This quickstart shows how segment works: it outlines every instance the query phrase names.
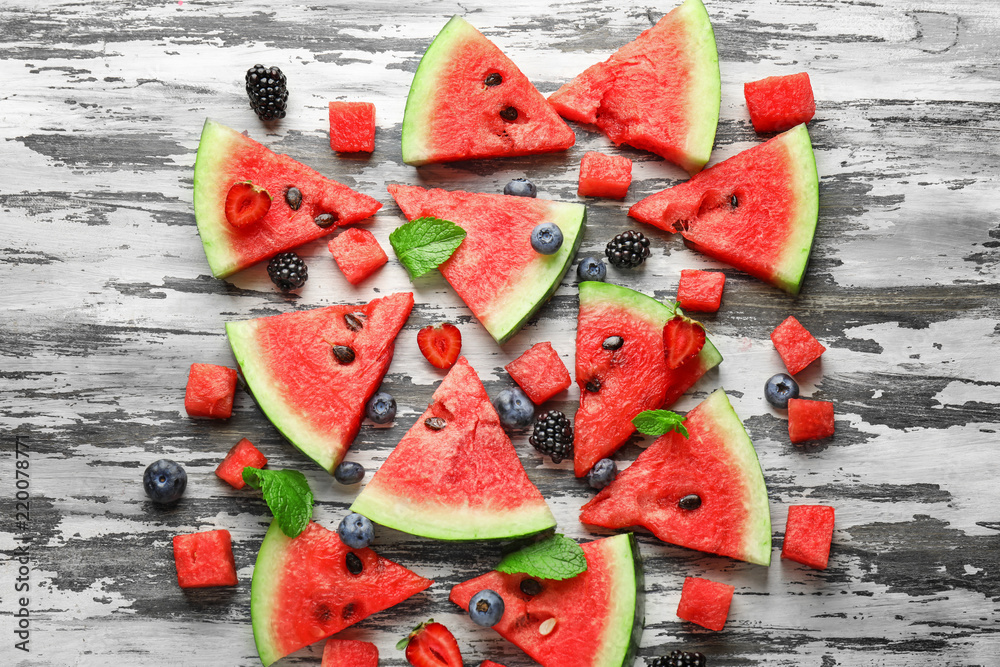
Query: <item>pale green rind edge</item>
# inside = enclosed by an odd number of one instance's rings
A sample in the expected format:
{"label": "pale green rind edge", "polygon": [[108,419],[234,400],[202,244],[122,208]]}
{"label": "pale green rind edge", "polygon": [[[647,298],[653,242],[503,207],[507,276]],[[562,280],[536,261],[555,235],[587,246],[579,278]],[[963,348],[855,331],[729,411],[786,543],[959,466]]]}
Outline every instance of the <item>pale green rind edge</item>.
{"label": "pale green rind edge", "polygon": [[595,659],[590,667],[631,667],[639,648],[644,625],[644,573],[637,539],[633,533],[626,533],[603,539],[602,546],[608,551],[614,570],[611,580],[614,584],[610,595],[616,606],[607,612],[610,620],[601,641],[600,649],[595,655]]}
{"label": "pale green rind edge", "polygon": [[222,168],[232,153],[232,147],[240,133],[210,119],[206,119],[198,146],[193,179],[193,205],[198,230],[210,269],[215,277],[223,278],[235,272],[238,267],[237,258],[232,254],[225,230],[228,223],[225,217],[221,179],[227,172]]}
{"label": "pale green rind edge", "polygon": [[272,621],[274,598],[280,585],[285,553],[291,540],[281,530],[276,519],[271,524],[262,543],[255,563],[251,586],[251,620],[255,644],[262,663],[266,667],[283,657],[276,647],[276,639],[272,633]]}
{"label": "pale green rind edge", "polygon": [[688,50],[694,53],[708,55],[696,64],[691,73],[691,85],[694,89],[688,96],[689,123],[692,130],[688,136],[685,149],[692,161],[682,166],[691,174],[700,171],[709,160],[714,146],[721,106],[721,78],[718,53],[713,27],[707,11],[701,0],[688,0],[679,9],[686,16],[691,38],[697,40],[697,46]]}
{"label": "pale green rind edge", "polygon": [[792,187],[793,198],[798,204],[794,219],[791,223],[792,233],[788,240],[773,281],[776,286],[793,295],[799,293],[810,255],[818,219],[819,205],[819,190],[818,175],[814,153],[806,125],[800,124],[782,135],[781,140],[789,155],[789,172],[795,180]]}

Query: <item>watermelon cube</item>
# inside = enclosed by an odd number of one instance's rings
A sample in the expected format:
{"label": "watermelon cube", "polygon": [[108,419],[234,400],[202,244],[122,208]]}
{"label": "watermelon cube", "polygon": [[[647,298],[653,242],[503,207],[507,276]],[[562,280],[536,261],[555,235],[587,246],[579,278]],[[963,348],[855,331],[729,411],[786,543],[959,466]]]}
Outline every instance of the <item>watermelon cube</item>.
{"label": "watermelon cube", "polygon": [[237,370],[217,365],[196,363],[191,365],[185,396],[185,409],[189,416],[194,417],[216,418],[223,419],[231,416],[237,380]]}
{"label": "watermelon cube", "polygon": [[357,228],[349,228],[330,241],[328,247],[335,261],[349,282],[353,285],[360,283],[388,261],[388,257],[372,233],[368,230]]}
{"label": "watermelon cube", "polygon": [[504,666],[494,662],[490,660],[486,660],[482,663],[481,663],[480,667],[504,667]]}
{"label": "watermelon cube", "polygon": [[771,338],[789,373],[793,375],[801,371],[811,363],[820,357],[826,349],[809,331],[804,328],[794,316],[790,316],[771,332]]}
{"label": "watermelon cube", "polygon": [[375,108],[373,104],[365,102],[329,102],[330,142],[332,150],[340,152],[374,152],[375,121]]}
{"label": "watermelon cube", "polygon": [[834,410],[833,403],[828,401],[805,399],[788,399],[788,424],[789,436],[792,443],[796,443],[827,438],[834,434]]}
{"label": "watermelon cube", "polygon": [[719,631],[724,628],[735,589],[734,586],[697,577],[687,577],[684,582],[677,614],[681,618],[711,630]]}
{"label": "watermelon cube", "polygon": [[682,270],[677,293],[677,300],[681,308],[686,311],[715,312],[719,309],[726,278],[724,273],[717,271]]}
{"label": "watermelon cube", "polygon": [[244,467],[262,468],[267,463],[267,459],[248,439],[244,438],[231,448],[226,456],[216,469],[216,475],[237,489],[242,489],[245,485],[242,475]]}
{"label": "watermelon cube", "polygon": [[578,192],[579,196],[602,197],[617,199],[622,199],[626,196],[632,177],[632,162],[627,158],[620,156],[611,156],[596,152],[586,152],[580,166]]}
{"label": "watermelon cube", "polygon": [[230,534],[228,530],[223,529],[197,533],[178,535],[173,538],[173,548],[179,587],[184,588],[200,588],[222,586],[236,586],[237,579]]}
{"label": "watermelon cube", "polygon": [[782,549],[781,557],[795,561],[816,569],[826,569],[832,540],[835,516],[834,507],[814,505],[790,505]]}
{"label": "watermelon cube", "polygon": [[772,132],[782,132],[802,123],[808,123],[814,116],[816,108],[808,72],[782,76],[773,76],[758,81],[745,83],[744,87],[745,97],[754,129],[759,133]]}
{"label": "watermelon cube", "polygon": [[371,642],[330,638],[325,645],[323,653],[321,667],[377,667],[379,655],[377,647]]}
{"label": "watermelon cube", "polygon": [[541,404],[556,394],[568,388],[572,383],[568,370],[548,341],[536,344],[515,360],[506,365],[505,369],[535,404]]}

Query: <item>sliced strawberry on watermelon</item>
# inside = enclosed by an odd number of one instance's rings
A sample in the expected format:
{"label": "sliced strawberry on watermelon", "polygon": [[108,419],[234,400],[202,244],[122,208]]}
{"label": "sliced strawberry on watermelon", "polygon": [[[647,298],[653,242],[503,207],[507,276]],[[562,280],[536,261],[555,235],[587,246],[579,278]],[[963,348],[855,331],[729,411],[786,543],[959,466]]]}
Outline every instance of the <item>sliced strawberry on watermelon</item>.
{"label": "sliced strawberry on watermelon", "polygon": [[379,653],[376,645],[370,642],[332,638],[327,640],[323,653],[321,667],[378,667]]}
{"label": "sliced strawberry on watermelon", "polygon": [[581,509],[580,519],[583,523],[615,529],[638,525],[648,528],[658,539],[677,545],[764,565],[770,564],[771,536],[767,491],[762,471],[752,443],[723,390],[719,389],[686,415],[685,425],[689,438],[672,431],[659,438],[611,483]]}
{"label": "sliced strawberry on watermelon", "polygon": [[527,476],[512,444],[499,422],[499,417],[475,371],[462,356],[433,394],[432,403],[405,435],[354,502],[350,509],[375,522],[407,533],[446,540],[504,539],[533,534],[554,527],[556,522],[543,497]]}
{"label": "sliced strawberry on watermelon", "polygon": [[[470,193],[391,184],[388,189],[409,221],[424,216],[441,218],[458,224],[468,234],[460,246],[438,269],[498,343],[503,343],[516,333],[528,318],[554,293],[568,268],[582,239],[587,209],[582,205],[515,196]],[[555,223],[563,233],[564,240],[559,250],[553,255],[541,255],[530,246],[530,235],[535,226],[546,222]]]}
{"label": "sliced strawberry on watermelon", "polygon": [[418,347],[423,355],[431,365],[441,369],[449,369],[454,365],[460,355],[462,347],[462,339],[460,329],[449,323],[444,323],[436,326],[428,325],[420,330],[417,337]]}
{"label": "sliced strawberry on watermelon", "polygon": [[598,126],[613,142],[651,151],[693,173],[697,172],[709,161],[720,113],[721,87],[718,56],[714,34],[708,14],[700,0],[687,0],[684,4],[662,17],[655,25],[621,48],[606,61],[593,65],[550,96],[549,102],[565,118]]}
{"label": "sliced strawberry on watermelon", "polygon": [[815,569],[827,569],[835,520],[835,509],[829,506],[813,505],[793,505],[788,507],[788,515],[782,548],[781,557],[801,563]]}
{"label": "sliced strawberry on watermelon", "polygon": [[807,123],[813,118],[816,108],[810,80],[808,73],[804,72],[796,74],[768,77],[764,79],[744,84],[744,93],[752,124],[757,133],[785,131],[799,124]]}
{"label": "sliced strawberry on watermelon", "polygon": [[[290,442],[331,474],[341,461],[360,428],[366,402],[376,392],[393,357],[395,338],[406,321],[413,306],[413,293],[397,293],[365,304],[332,306],[225,324],[227,335],[246,382],[263,412]],[[354,358],[343,363],[334,351],[336,346],[343,355],[348,349]]]}
{"label": "sliced strawberry on watermelon", "polygon": [[227,195],[225,205],[225,214],[227,221],[235,227],[241,228],[255,223],[264,217],[270,208],[272,200],[271,195],[265,190],[256,186],[249,182],[235,183],[230,189]]}
{"label": "sliced strawberry on watermelon", "polygon": [[456,640],[452,633],[443,624],[430,621],[419,625],[411,632],[404,652],[408,662],[414,667],[463,667],[462,657]]}
{"label": "sliced strawberry on watermelon", "polygon": [[[642,411],[671,405],[706,372],[723,361],[721,355],[707,338],[699,354],[674,370],[667,365],[667,355],[678,353],[664,348],[664,327],[676,314],[674,310],[656,300],[627,288],[601,282],[588,281],[580,283],[580,302],[576,346],[576,379],[581,391],[580,406],[575,417],[574,440],[574,467],[576,476],[585,476],[597,461],[610,455],[620,447],[636,429],[631,420]],[[616,348],[609,339],[621,336],[622,344]]]}
{"label": "sliced strawberry on watermelon", "polygon": [[[258,262],[332,232],[336,227],[359,222],[373,215],[382,206],[378,201],[330,179],[285,155],[276,154],[257,142],[232,129],[207,119],[199,143],[194,173],[194,210],[200,236],[213,275],[222,278]],[[227,200],[234,185],[248,182],[255,188],[265,190],[271,200],[265,215],[254,221],[237,227],[227,219]],[[336,221],[322,228],[313,221],[321,214],[330,214]],[[287,196],[290,187],[296,187],[302,195],[299,201]]]}
{"label": "sliced strawberry on watermelon", "polygon": [[678,617],[711,630],[720,631],[724,629],[735,588],[734,586],[698,577],[687,577],[684,582],[677,612]]}
{"label": "sliced strawberry on watermelon", "polygon": [[366,152],[370,153],[374,151],[374,139],[376,127],[375,120],[375,105],[365,102],[346,102],[330,101],[329,106],[329,132],[331,149],[338,152]]}
{"label": "sliced strawberry on watermelon", "polygon": [[[251,618],[256,646],[264,667],[301,648],[323,639],[375,613],[393,606],[430,586],[433,582],[392,561],[382,558],[369,548],[349,549],[336,534],[312,522],[297,538],[287,538],[276,520],[271,523],[260,549],[254,570],[251,592]],[[362,564],[361,574],[352,574],[346,562],[348,554],[353,554]]]}
{"label": "sliced strawberry on watermelon", "polygon": [[818,216],[818,179],[813,151],[806,126],[800,125],[766,142],[744,151],[694,176],[690,180],[641,200],[630,208],[629,215],[641,221],[671,232],[679,232],[691,247],[793,294],[799,292],[811,249]]}
{"label": "sliced strawberry on watermelon", "polygon": [[565,150],[575,144],[575,135],[513,62],[495,45],[461,17],[455,15],[444,27],[423,55],[412,82],[406,104],[402,128],[402,157],[404,162],[415,166],[448,161],[523,155]]}
{"label": "sliced strawberry on watermelon", "polygon": [[677,315],[667,322],[663,330],[663,343],[668,369],[675,370],[696,357],[700,353],[704,346],[706,338],[704,328],[700,323],[680,315]]}
{"label": "sliced strawberry on watermelon", "polygon": [[[561,580],[537,580],[523,574],[509,574],[493,571],[454,586],[449,599],[466,610],[473,595],[485,588],[498,593],[504,601],[504,615],[492,629],[520,648],[543,667],[612,667],[632,665],[642,634],[644,615],[643,571],[636,538],[631,534],[623,534],[582,544],[588,570],[572,578]],[[541,590],[535,595],[525,594],[522,584],[529,579]]]}

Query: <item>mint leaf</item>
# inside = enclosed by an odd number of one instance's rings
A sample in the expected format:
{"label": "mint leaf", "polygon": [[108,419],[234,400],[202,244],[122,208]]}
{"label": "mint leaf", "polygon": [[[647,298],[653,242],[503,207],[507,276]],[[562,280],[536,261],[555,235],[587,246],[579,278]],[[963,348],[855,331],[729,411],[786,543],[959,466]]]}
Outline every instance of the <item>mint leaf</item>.
{"label": "mint leaf", "polygon": [[647,410],[638,414],[632,419],[632,423],[640,433],[646,435],[661,436],[671,431],[675,431],[687,439],[690,435],[683,425],[685,418],[672,411],[664,410]]}
{"label": "mint leaf", "polygon": [[556,534],[551,537],[532,544],[503,558],[496,569],[501,572],[510,574],[517,573],[524,573],[537,578],[561,580],[574,577],[587,570],[587,563],[583,550],[575,541],[560,534]]}
{"label": "mint leaf", "polygon": [[412,278],[418,277],[437,267],[449,258],[466,237],[466,232],[453,222],[432,217],[421,217],[404,224],[393,231],[389,237],[393,250]]}
{"label": "mint leaf", "polygon": [[306,478],[301,472],[294,470],[263,470],[251,467],[244,467],[242,474],[244,481],[253,488],[262,490],[264,500],[277,520],[281,529],[288,537],[295,538],[307,527],[311,519],[314,498]]}

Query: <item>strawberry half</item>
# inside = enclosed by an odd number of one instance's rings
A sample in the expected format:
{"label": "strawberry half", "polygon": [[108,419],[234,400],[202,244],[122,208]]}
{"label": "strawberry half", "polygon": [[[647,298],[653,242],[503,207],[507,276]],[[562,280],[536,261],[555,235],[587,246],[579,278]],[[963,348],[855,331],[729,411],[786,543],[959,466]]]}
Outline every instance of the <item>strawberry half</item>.
{"label": "strawberry half", "polygon": [[417,340],[420,351],[433,366],[443,369],[450,369],[457,360],[461,352],[462,342],[460,330],[452,324],[446,323],[436,326],[426,326],[418,332]]}
{"label": "strawberry half", "polygon": [[676,370],[686,362],[699,354],[705,343],[705,331],[702,325],[696,321],[678,315],[666,323],[663,332],[663,341],[668,367]]}
{"label": "strawberry half", "polygon": [[265,216],[271,206],[272,198],[266,190],[247,181],[234,184],[228,192],[225,205],[225,214],[229,223],[238,228],[250,225],[257,222]]}
{"label": "strawberry half", "polygon": [[410,633],[406,647],[405,656],[409,663],[415,667],[463,667],[462,657],[456,640],[450,631],[442,624],[431,620],[418,626]]}

